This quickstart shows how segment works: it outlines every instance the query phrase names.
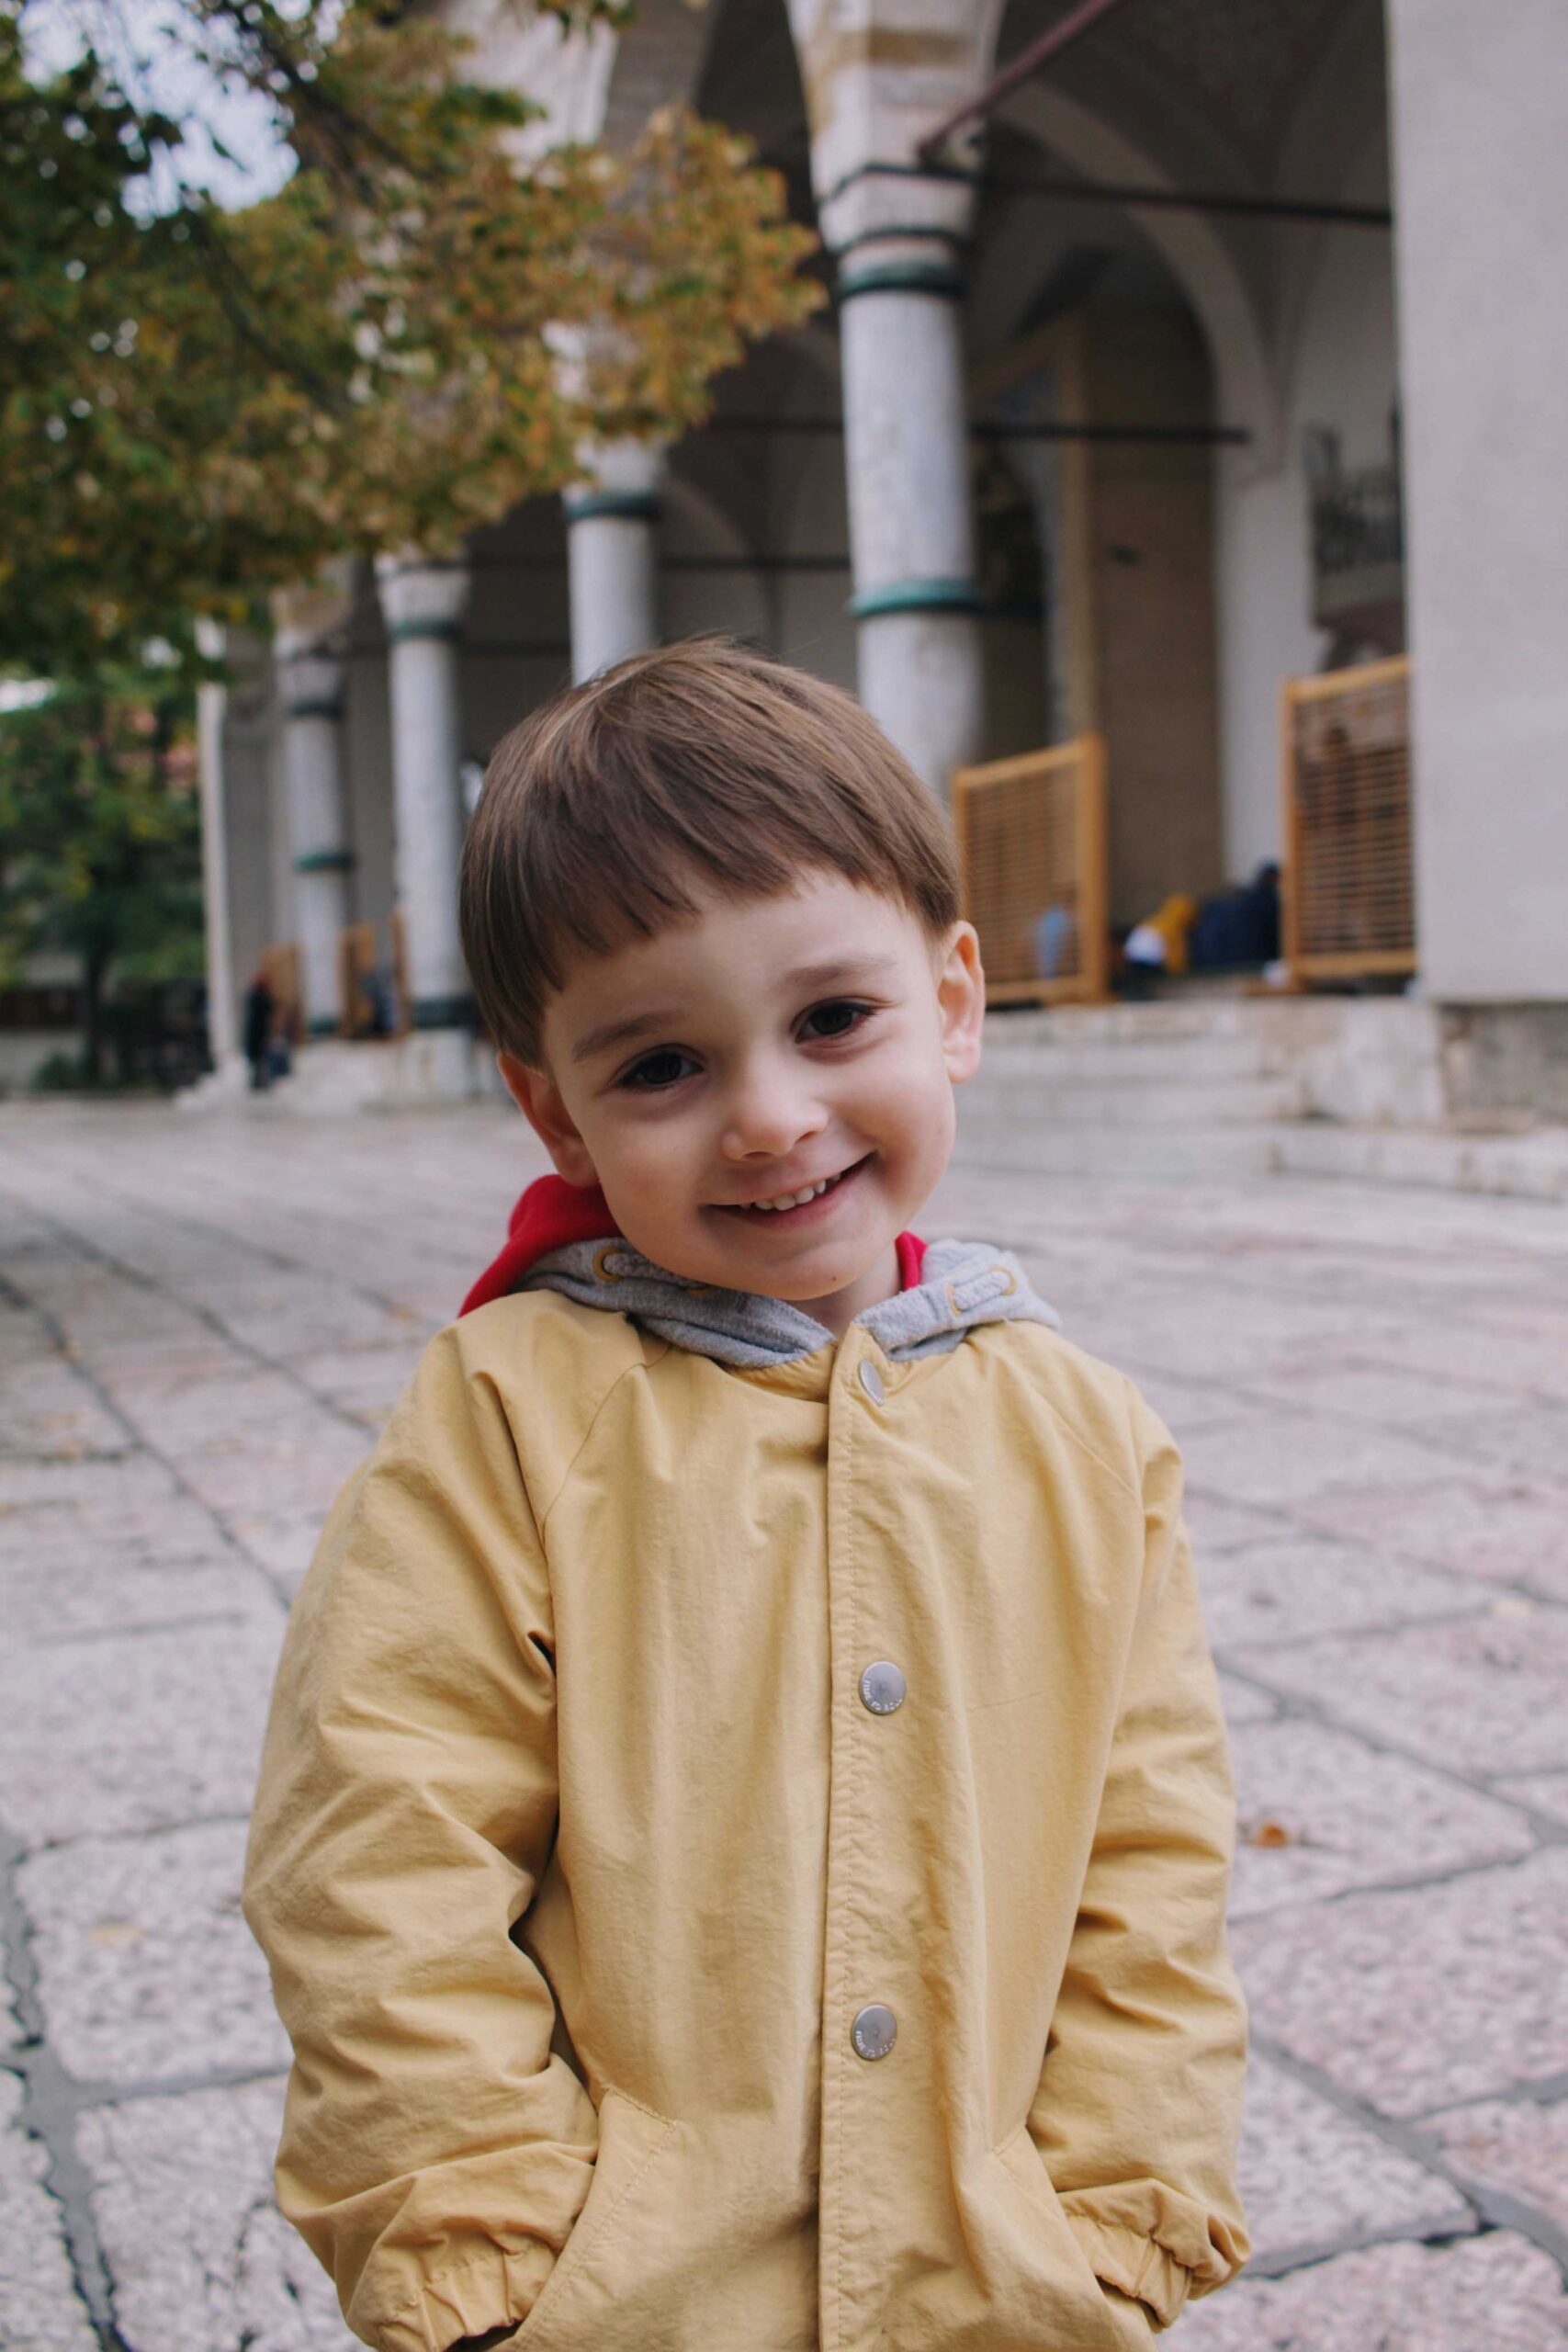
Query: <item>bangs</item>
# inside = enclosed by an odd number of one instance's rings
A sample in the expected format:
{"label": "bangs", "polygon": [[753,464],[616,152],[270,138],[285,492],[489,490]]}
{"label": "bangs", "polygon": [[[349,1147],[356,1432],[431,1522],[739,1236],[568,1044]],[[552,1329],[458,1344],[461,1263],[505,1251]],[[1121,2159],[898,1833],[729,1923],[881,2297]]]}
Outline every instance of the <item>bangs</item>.
{"label": "bangs", "polygon": [[465,852],[462,886],[463,938],[479,1008],[498,1042],[525,1060],[536,1060],[545,996],[561,987],[575,956],[602,954],[697,916],[704,894],[732,899],[783,895],[808,873],[829,873],[898,899],[934,936],[957,919],[957,885],[952,846],[942,810],[862,708],[840,690],[731,644],[701,639],[634,660],[536,712],[497,748]]}

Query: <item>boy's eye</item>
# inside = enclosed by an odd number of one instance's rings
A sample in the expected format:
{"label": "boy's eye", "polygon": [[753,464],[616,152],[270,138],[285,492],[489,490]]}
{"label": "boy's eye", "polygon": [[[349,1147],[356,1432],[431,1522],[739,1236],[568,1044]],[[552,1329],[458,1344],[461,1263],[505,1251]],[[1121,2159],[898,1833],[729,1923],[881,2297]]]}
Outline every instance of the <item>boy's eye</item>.
{"label": "boy's eye", "polygon": [[659,1048],[646,1055],[629,1068],[616,1083],[634,1091],[656,1091],[674,1085],[696,1067],[689,1057],[676,1048]]}
{"label": "boy's eye", "polygon": [[814,1008],[805,1018],[802,1034],[825,1038],[837,1037],[849,1034],[871,1012],[872,1007],[855,1001],[836,1000]]}

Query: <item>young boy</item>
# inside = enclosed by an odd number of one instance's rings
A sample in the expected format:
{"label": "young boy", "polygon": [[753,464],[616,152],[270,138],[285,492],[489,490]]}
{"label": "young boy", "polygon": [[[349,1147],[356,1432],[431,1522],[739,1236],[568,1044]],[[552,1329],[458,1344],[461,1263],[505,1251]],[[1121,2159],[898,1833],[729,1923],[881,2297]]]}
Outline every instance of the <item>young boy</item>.
{"label": "young boy", "polygon": [[277,2177],[281,2205],[333,2275],[350,2326],[381,2352],[501,2345],[558,2352],[1126,2352],[1235,2272],[1247,2249],[1232,2175],[1245,2032],[1222,1935],[1232,1799],[1168,1436],[1123,1378],[1073,1349],[1006,1252],[908,1231],[950,1158],[953,1088],[976,1067],[985,996],[942,814],[866,716],[843,694],[739,648],[704,641],[631,660],[533,716],[496,752],[466,854],[463,924],[471,974],[509,1085],[559,1171],[524,1194],[507,1249],[425,1357],[367,1467],[338,1503],[293,1614],[265,1758],[246,1893],[296,2053]]}

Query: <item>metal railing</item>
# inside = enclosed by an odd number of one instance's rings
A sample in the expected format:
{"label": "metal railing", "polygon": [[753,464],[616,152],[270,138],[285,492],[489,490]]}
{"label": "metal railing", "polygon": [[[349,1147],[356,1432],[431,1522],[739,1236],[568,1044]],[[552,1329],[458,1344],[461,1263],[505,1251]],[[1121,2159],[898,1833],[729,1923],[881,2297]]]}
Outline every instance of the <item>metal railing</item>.
{"label": "metal railing", "polygon": [[1311,490],[1311,527],[1314,592],[1314,616],[1320,625],[1330,626],[1350,615],[1403,603],[1404,551],[1401,484],[1397,468],[1388,466],[1320,479]]}

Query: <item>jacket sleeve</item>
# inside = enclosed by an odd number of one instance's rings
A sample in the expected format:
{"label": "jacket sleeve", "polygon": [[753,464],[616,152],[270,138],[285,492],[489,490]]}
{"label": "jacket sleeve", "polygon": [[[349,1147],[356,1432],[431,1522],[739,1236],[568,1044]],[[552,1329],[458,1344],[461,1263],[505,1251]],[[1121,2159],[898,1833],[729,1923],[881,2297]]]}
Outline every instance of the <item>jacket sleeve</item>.
{"label": "jacket sleeve", "polygon": [[433,2352],[527,2315],[586,2198],[597,2149],[597,2115],[579,2079],[551,2047],[557,2017],[547,1984],[509,1933],[531,1901],[550,1853],[557,1812],[552,1627],[544,1557],[503,1408],[488,1382],[466,1378],[456,1332],[434,1342],[368,1464],[338,1501],[292,1613],[274,1695],[246,1873],[245,1913],[271,1963],[275,1997],[295,2049],[276,2179],[280,2206],[333,2277],[349,2326],[380,2352]]}
{"label": "jacket sleeve", "polygon": [[1169,2326],[1188,2299],[1224,2285],[1249,2251],[1234,2175],[1247,2041],[1243,2001],[1225,1952],[1224,1911],[1234,1837],[1234,1804],[1227,1746],[1180,1509],[1180,1461],[1165,1429],[1134,1396],[1134,1426],[1142,1464],[1145,1540],[1144,1583],[1089,1860],[1030,2128],[1072,2226],[1102,2284],[1144,2304],[1156,2327]]}

